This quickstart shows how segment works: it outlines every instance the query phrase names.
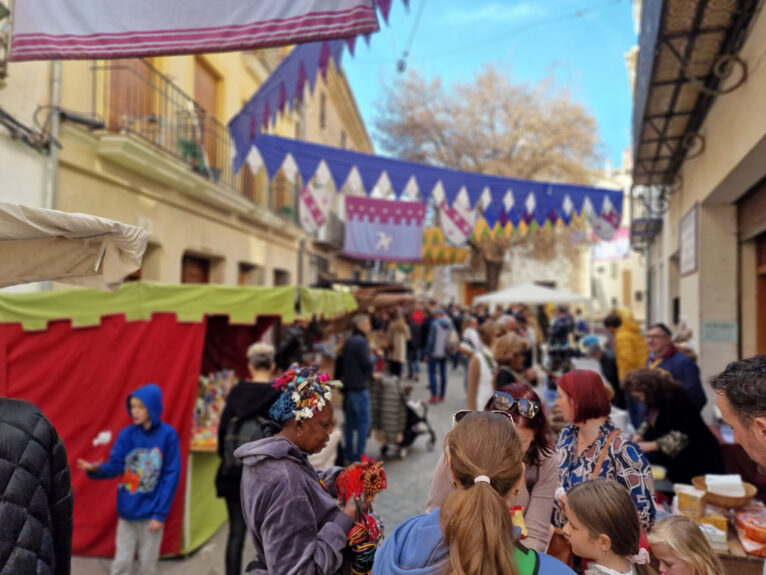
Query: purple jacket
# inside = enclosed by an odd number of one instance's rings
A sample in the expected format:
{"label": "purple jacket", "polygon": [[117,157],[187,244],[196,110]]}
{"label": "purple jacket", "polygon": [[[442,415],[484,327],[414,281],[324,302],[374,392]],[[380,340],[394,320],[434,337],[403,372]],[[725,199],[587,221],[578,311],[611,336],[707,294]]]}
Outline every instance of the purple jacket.
{"label": "purple jacket", "polygon": [[335,479],[342,468],[337,467],[321,472],[316,471],[308,462],[307,455],[288,439],[276,436],[245,444],[235,451],[235,455],[243,460],[241,491],[243,513],[259,559],[267,567],[248,571],[248,575],[298,575],[334,575],[344,572],[343,551],[347,543],[347,534],[353,524],[352,520],[339,509],[335,499]]}

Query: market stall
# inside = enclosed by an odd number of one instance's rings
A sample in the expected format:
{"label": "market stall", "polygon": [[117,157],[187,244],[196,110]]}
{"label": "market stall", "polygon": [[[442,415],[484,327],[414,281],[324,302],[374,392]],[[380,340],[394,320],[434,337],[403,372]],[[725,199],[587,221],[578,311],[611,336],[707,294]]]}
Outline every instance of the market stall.
{"label": "market stall", "polygon": [[[116,480],[92,482],[73,465],[78,458],[97,460],[107,458],[117,432],[130,423],[124,400],[130,392],[146,382],[159,383],[164,393],[164,420],[175,427],[182,443],[182,480],[165,527],[162,554],[186,553],[202,545],[220,526],[226,518],[223,502],[214,498],[213,478],[218,462],[214,444],[191,450],[195,407],[214,406],[216,398],[198,401],[211,387],[199,392],[200,374],[214,374],[219,391],[226,383],[225,378],[244,374],[245,348],[277,321],[291,322],[295,314],[296,287],[244,287],[205,285],[173,285],[137,282],[125,284],[115,292],[76,290],[0,295],[0,395],[32,401],[42,409],[57,429],[67,448],[75,498],[73,552],[81,555],[110,556],[114,549]],[[301,314],[329,317],[354,310],[356,304],[348,294],[300,288]]]}

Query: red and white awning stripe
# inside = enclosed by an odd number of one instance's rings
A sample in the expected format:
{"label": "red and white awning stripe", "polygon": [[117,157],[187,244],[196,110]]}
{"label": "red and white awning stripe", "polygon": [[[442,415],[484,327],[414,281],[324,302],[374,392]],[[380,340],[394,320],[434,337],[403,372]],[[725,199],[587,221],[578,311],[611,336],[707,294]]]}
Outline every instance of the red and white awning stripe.
{"label": "red and white awning stripe", "polygon": [[237,0],[115,0],[27,0],[16,2],[10,60],[117,58],[244,50],[363,35],[377,31],[379,27],[373,0],[291,0],[287,2],[258,2]]}

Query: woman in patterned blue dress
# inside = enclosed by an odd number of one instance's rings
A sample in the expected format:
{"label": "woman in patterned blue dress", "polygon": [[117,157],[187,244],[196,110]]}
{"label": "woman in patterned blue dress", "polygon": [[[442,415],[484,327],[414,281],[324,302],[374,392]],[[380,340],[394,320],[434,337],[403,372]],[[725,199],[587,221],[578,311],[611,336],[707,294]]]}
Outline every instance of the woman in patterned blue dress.
{"label": "woman in patterned blue dress", "polygon": [[[588,370],[576,370],[564,374],[558,382],[559,396],[556,402],[568,424],[563,429],[556,443],[560,486],[566,492],[575,484],[598,477],[604,477],[616,480],[628,489],[638,512],[643,530],[648,531],[654,523],[656,512],[653,483],[650,464],[638,446],[627,434],[616,428],[609,415],[611,409],[608,394],[600,376],[595,372]],[[562,528],[567,521],[558,503],[554,508],[553,524],[557,528]]]}

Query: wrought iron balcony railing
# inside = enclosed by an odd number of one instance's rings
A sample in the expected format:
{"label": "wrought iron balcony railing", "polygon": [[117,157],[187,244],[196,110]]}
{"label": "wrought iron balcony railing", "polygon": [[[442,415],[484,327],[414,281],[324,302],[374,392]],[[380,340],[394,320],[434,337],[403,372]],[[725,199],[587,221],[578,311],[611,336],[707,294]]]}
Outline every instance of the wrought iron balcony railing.
{"label": "wrought iron balcony railing", "polygon": [[252,199],[252,181],[244,182],[244,178],[254,179],[245,169],[239,175],[233,172],[228,128],[213,117],[213,112],[205,109],[147,61],[142,59],[130,59],[98,63],[93,66],[93,113],[103,121],[108,132],[130,134],[187,164],[196,173]]}

